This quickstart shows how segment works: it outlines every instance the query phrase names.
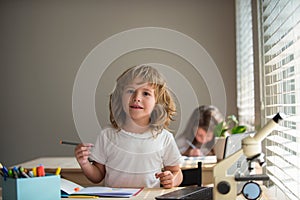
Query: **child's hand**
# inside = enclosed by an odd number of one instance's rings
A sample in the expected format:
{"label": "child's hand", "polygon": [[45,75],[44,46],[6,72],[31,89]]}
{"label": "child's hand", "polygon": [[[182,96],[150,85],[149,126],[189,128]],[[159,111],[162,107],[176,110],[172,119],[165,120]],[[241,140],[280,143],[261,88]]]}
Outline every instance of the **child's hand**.
{"label": "child's hand", "polygon": [[194,157],[202,156],[202,154],[200,150],[201,149],[195,148],[193,150],[192,148],[189,152],[189,156]]}
{"label": "child's hand", "polygon": [[75,147],[75,156],[79,164],[82,166],[88,163],[89,163],[88,158],[90,154],[90,150],[92,146],[93,148],[93,144],[88,143],[86,144],[80,144]]}
{"label": "child's hand", "polygon": [[166,171],[158,173],[155,174],[156,178],[159,178],[160,179],[160,183],[162,184],[164,188],[168,189],[173,187],[174,185],[174,176],[171,171]]}

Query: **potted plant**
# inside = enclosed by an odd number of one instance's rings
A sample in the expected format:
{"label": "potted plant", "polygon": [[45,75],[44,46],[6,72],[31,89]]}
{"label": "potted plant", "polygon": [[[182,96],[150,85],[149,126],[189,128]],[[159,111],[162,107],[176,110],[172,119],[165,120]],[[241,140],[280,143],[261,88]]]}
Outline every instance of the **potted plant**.
{"label": "potted plant", "polygon": [[234,134],[244,133],[246,130],[247,129],[246,126],[242,125],[240,125],[238,120],[235,115],[230,115],[226,117],[224,121],[223,121],[218,124],[217,125],[214,130],[214,134],[216,138],[216,142],[214,148],[214,150],[218,160],[222,160],[223,158],[226,137],[229,135]]}

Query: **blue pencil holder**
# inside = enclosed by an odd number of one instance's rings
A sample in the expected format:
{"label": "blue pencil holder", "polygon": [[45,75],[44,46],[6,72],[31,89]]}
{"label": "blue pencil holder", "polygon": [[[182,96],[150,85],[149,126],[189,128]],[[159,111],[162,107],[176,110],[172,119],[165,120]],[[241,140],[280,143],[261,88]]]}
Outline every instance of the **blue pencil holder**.
{"label": "blue pencil holder", "polygon": [[60,183],[60,175],[48,175],[42,177],[24,178],[20,178],[16,179],[12,178],[8,178],[4,179],[2,176],[2,199],[5,200],[61,200]]}

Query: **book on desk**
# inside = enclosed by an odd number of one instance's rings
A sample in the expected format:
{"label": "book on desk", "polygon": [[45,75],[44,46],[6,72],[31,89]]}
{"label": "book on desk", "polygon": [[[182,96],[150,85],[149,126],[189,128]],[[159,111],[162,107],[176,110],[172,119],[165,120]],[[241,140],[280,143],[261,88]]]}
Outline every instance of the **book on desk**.
{"label": "book on desk", "polygon": [[206,156],[192,157],[182,156],[181,158],[181,162],[180,167],[183,168],[196,168],[198,166],[198,162],[201,162],[203,164],[213,164],[217,163],[217,157],[214,155],[210,156]]}
{"label": "book on desk", "polygon": [[61,179],[61,197],[109,197],[128,198],[134,196],[135,196],[144,188],[115,188],[100,186],[95,186],[83,187],[80,185],[66,179],[62,178]]}

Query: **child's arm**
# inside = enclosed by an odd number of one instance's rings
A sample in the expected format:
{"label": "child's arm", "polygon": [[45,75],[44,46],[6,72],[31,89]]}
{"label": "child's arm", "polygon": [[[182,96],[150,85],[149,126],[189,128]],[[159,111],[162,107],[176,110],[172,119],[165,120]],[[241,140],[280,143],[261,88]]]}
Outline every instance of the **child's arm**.
{"label": "child's arm", "polygon": [[180,185],[183,179],[182,171],[181,170],[179,166],[165,166],[163,172],[159,173],[156,174],[156,178],[159,178],[161,183],[162,184],[164,188],[170,188],[175,187]]}
{"label": "child's arm", "polygon": [[85,175],[91,182],[96,183],[100,183],[103,179],[105,176],[106,171],[105,170],[105,166],[96,162],[92,163],[89,162],[88,158],[90,154],[90,148],[94,145],[90,144],[80,144],[76,146],[75,151],[75,156],[82,170]]}

